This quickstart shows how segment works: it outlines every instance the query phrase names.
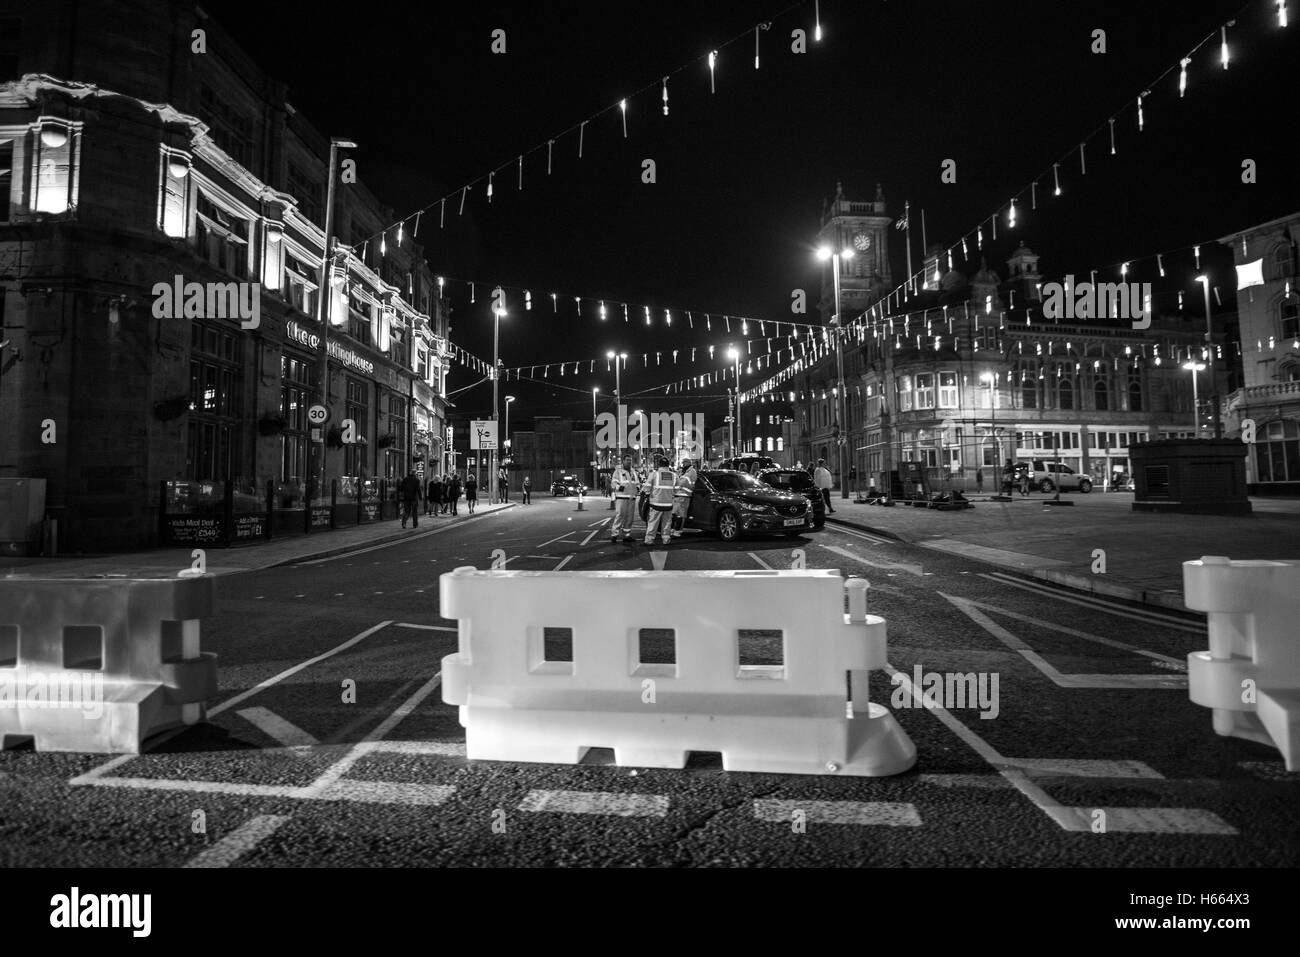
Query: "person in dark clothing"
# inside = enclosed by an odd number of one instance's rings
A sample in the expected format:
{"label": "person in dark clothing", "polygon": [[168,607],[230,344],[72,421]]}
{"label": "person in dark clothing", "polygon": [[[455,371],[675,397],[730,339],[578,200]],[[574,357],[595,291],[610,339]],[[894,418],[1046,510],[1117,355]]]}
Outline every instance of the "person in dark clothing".
{"label": "person in dark clothing", "polygon": [[529,476],[525,476],[522,481],[523,504],[525,505],[530,504],[531,498],[531,479]]}
{"label": "person in dark clothing", "polygon": [[458,503],[461,493],[460,477],[458,473],[453,473],[448,480],[446,489],[444,494],[449,512],[453,516],[458,514]]}
{"label": "person in dark clothing", "polygon": [[412,527],[418,527],[419,507],[421,495],[421,484],[414,470],[410,470],[399,486],[399,492],[401,503],[400,511],[402,528],[406,527],[408,516],[412,523]]}
{"label": "person in dark clothing", "polygon": [[424,515],[436,514],[438,507],[438,476],[432,476],[426,484],[425,491]]}
{"label": "person in dark clothing", "polygon": [[473,472],[467,474],[464,485],[464,490],[469,514],[474,514],[477,501],[477,493],[478,485],[477,478]]}

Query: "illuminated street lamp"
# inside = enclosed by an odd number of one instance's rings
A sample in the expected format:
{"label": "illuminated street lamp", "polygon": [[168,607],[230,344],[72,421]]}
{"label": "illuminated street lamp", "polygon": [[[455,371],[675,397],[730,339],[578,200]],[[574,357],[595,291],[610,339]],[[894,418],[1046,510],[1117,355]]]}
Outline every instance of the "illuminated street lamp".
{"label": "illuminated street lamp", "polygon": [[840,251],[834,251],[828,245],[818,248],[817,255],[821,261],[831,261],[833,269],[833,282],[835,313],[833,319],[839,387],[837,395],[837,422],[835,427],[834,436],[837,442],[837,457],[842,499],[847,500],[849,496],[847,472],[844,466],[844,438],[841,434],[845,426],[844,403],[844,386],[842,324],[840,320],[841,294],[840,286],[841,272],[841,261],[853,258],[854,252],[852,248],[847,247]]}
{"label": "illuminated street lamp", "polygon": [[1209,383],[1212,390],[1212,410],[1214,430],[1214,439],[1222,438],[1222,434],[1217,387],[1217,382],[1214,377],[1213,368],[1214,347],[1212,337],[1210,294],[1209,277],[1207,273],[1196,277],[1196,281],[1201,282],[1203,286],[1206,318],[1206,331],[1205,335],[1206,351],[1206,368],[1208,372]]}
{"label": "illuminated street lamp", "polygon": [[621,465],[622,451],[621,441],[623,436],[624,423],[621,401],[621,381],[620,374],[621,364],[626,362],[628,353],[616,353],[611,349],[607,354],[607,359],[614,361],[616,384],[615,394],[616,400],[616,429],[617,461]]}
{"label": "illuminated street lamp", "polygon": [[738,443],[741,439],[740,428],[739,363],[739,351],[733,346],[728,346],[727,357],[733,361],[735,370],[735,400],[730,423],[730,440],[731,454],[733,458],[738,454]]}
{"label": "illuminated street lamp", "polygon": [[1193,395],[1194,438],[1200,438],[1199,404],[1197,382],[1197,372],[1207,368],[1206,364],[1190,360],[1180,367],[1192,373]]}

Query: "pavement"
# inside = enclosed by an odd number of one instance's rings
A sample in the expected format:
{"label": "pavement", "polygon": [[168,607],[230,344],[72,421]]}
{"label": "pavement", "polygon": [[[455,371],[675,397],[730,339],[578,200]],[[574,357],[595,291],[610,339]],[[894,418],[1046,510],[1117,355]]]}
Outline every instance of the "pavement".
{"label": "pavement", "polygon": [[1253,513],[1246,516],[1181,515],[1132,511],[1133,492],[1060,494],[1065,506],[1047,505],[1055,496],[1035,493],[1003,502],[972,495],[973,508],[948,512],[899,504],[891,507],[870,506],[833,497],[831,522],[933,550],[961,556],[1068,587],[1184,611],[1182,562],[1219,554],[1233,559],[1300,560],[1300,499],[1252,498]]}
{"label": "pavement", "polygon": [[[283,536],[266,541],[229,547],[209,546],[204,549],[206,570],[212,574],[225,575],[268,569],[309,558],[323,558],[371,546],[379,546],[409,538],[437,534],[514,506],[515,502],[479,505],[472,516],[462,503],[458,515],[420,516],[420,525],[402,529],[399,519],[389,519],[343,529],[306,535]],[[0,566],[7,576],[20,575],[67,577],[141,577],[172,576],[178,571],[193,568],[193,546],[106,554],[72,554],[53,557],[23,558],[0,558]]]}
{"label": "pavement", "polygon": [[[426,531],[386,532],[345,552],[220,575],[215,613],[201,623],[203,646],[218,653],[218,688],[202,724],[154,737],[139,755],[58,754],[7,740],[0,762],[0,867],[614,866],[1209,867],[1291,868],[1300,864],[1300,774],[1288,773],[1274,747],[1214,734],[1210,712],[1188,700],[1186,654],[1207,647],[1204,619],[1034,581],[958,554],[834,525],[816,533],[724,541],[692,531],[664,549],[608,542],[608,510],[542,495],[532,506],[495,510]],[[880,778],[728,772],[715,752],[693,752],[684,769],[615,764],[613,738],[597,722],[577,764],[469,760],[457,708],[442,701],[442,659],[457,649],[458,625],[440,607],[439,575],[463,565],[487,568],[495,558],[520,571],[777,570],[798,562],[869,580],[868,609],[888,622],[888,665],[870,677],[871,699],[889,708],[918,749],[915,769]],[[980,675],[980,690],[932,708],[901,694],[918,675]],[[793,664],[801,650],[797,623],[783,645]],[[229,560],[263,550],[209,553],[218,569]],[[586,620],[600,612],[578,596],[572,613]]]}

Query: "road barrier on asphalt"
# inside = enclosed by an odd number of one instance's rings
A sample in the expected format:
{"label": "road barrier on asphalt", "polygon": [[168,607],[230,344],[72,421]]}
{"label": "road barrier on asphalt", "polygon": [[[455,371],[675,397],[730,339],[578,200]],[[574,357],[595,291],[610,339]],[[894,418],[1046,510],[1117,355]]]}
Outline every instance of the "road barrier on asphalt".
{"label": "road barrier on asphalt", "polygon": [[[590,748],[612,748],[617,765],[682,769],[690,751],[720,752],[725,770],[786,773],[874,776],[900,773],[915,765],[916,748],[886,707],[867,701],[868,673],[886,665],[886,621],[866,613],[866,581],[841,578],[835,570],[778,571],[582,572],[485,571],[463,566],[440,576],[441,614],[459,620],[459,650],[442,661],[443,700],[459,707],[470,759],[576,764]],[[854,701],[849,718],[845,674],[850,673]]]}
{"label": "road barrier on asphalt", "polygon": [[18,577],[0,579],[0,740],[32,738],[37,750],[106,753],[138,753],[145,738],[166,728],[202,721],[205,702],[217,692],[216,655],[201,650],[200,620],[214,613],[215,579],[211,574],[169,579],[49,579]]}
{"label": "road barrier on asphalt", "polygon": [[1188,693],[1193,702],[1212,709],[1214,732],[1271,745],[1280,750],[1288,771],[1300,770],[1300,561],[1234,561],[1224,557],[1209,556],[1183,564],[1186,607],[1207,613],[1209,650],[1188,654]]}

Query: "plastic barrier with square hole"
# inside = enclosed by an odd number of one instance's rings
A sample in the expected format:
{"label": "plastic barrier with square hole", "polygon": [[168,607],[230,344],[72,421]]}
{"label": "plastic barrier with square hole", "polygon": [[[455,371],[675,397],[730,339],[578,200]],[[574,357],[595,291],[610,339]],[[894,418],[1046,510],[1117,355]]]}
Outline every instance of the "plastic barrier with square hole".
{"label": "plastic barrier with square hole", "polygon": [[[495,571],[461,567],[440,577],[441,614],[459,621],[459,650],[442,661],[443,700],[459,707],[470,759],[576,764],[592,748],[612,748],[617,765],[682,769],[691,751],[720,752],[724,770],[806,774],[891,775],[913,767],[916,748],[886,708],[867,700],[868,672],[885,666],[886,621],[866,613],[866,580],[841,578],[836,570],[643,572],[639,571],[559,572]],[[852,707],[845,672],[852,676]]]}
{"label": "plastic barrier with square hole", "polygon": [[145,738],[170,727],[195,723],[203,719],[205,702],[217,692],[216,655],[200,648],[200,620],[214,613],[215,577],[205,575],[170,579],[106,579],[0,578],[0,741],[8,743],[31,738],[37,750],[103,753],[138,753]]}
{"label": "plastic barrier with square hole", "polygon": [[1271,745],[1280,750],[1288,771],[1300,770],[1300,561],[1232,560],[1225,557],[1211,556],[1183,563],[1186,607],[1207,613],[1209,650],[1188,654],[1189,697],[1195,703],[1212,709],[1214,732]]}

